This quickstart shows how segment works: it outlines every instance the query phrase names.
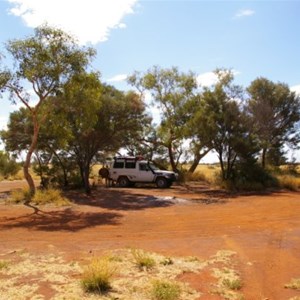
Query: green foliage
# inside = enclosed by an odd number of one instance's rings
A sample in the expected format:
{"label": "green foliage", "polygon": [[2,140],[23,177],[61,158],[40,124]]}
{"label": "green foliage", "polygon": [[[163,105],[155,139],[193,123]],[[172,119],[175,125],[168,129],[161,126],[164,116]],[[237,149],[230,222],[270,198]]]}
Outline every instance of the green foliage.
{"label": "green foliage", "polygon": [[[50,110],[44,110],[43,107],[47,101],[53,101],[54,97],[60,92],[62,84],[71,76],[77,73],[84,71],[94,53],[94,49],[84,49],[77,46],[73,38],[61,30],[44,25],[36,28],[32,36],[24,39],[12,40],[8,41],[6,48],[10,55],[12,56],[14,69],[10,73],[10,77],[4,84],[3,88],[9,92],[12,102],[20,102],[26,107],[29,118],[27,118],[31,123],[31,129],[30,134],[25,136],[25,141],[28,150],[23,168],[25,177],[27,181],[32,194],[35,192],[35,184],[29,172],[32,154],[36,150],[39,138],[40,127],[50,115]],[[36,95],[37,101],[35,105],[32,105],[32,99],[29,93],[23,88],[29,83]],[[24,125],[28,126],[28,122]],[[17,134],[16,130],[13,134]]]}
{"label": "green foliage", "polygon": [[250,116],[252,125],[251,127],[252,131],[258,138],[261,151],[261,162],[264,168],[267,163],[278,165],[284,161],[284,145],[288,143],[291,146],[297,146],[300,140],[300,134],[298,126],[300,119],[300,97],[293,92],[290,91],[288,85],[281,83],[275,83],[265,78],[258,78],[252,82],[248,88],[248,93],[250,94],[250,98],[248,102],[247,109]]}
{"label": "green foliage", "polygon": [[181,292],[181,290],[178,284],[171,282],[159,280],[153,281],[151,293],[151,298],[154,300],[174,300],[179,299]]}
{"label": "green foliage", "polygon": [[140,270],[148,270],[154,267],[155,265],[155,260],[147,253],[142,250],[138,249],[132,249],[132,251],[131,252],[134,258],[135,262],[137,266]]}
{"label": "green foliage", "polygon": [[90,264],[86,267],[83,273],[81,281],[81,285],[85,292],[94,293],[99,293],[101,294],[106,293],[112,288],[111,281],[116,272],[115,268],[109,260],[104,258],[94,258]]}
{"label": "green foliage", "polygon": [[239,163],[235,166],[233,177],[229,180],[227,180],[227,188],[230,189],[249,191],[255,191],[262,190],[269,187],[278,187],[278,182],[275,176],[272,175],[268,170],[264,169],[256,163],[242,162],[244,163]]}
{"label": "green foliage", "polygon": [[191,72],[186,74],[179,72],[178,68],[163,69],[157,66],[155,66],[143,74],[136,73],[129,77],[129,83],[136,87],[140,91],[142,92],[146,90],[151,93],[160,110],[162,119],[161,124],[156,128],[157,136],[157,140],[154,142],[161,145],[168,151],[169,161],[173,171],[177,171],[178,165],[178,159],[182,154],[183,151],[182,144],[184,136],[184,130],[186,126],[186,121],[188,117],[185,107],[185,105],[190,99],[197,88],[197,85],[195,75]]}
{"label": "green foliage", "polygon": [[10,158],[9,154],[2,151],[0,151],[0,177],[1,175],[4,179],[8,179],[11,176],[15,176],[19,171],[21,168],[20,164],[19,164],[12,158]]}

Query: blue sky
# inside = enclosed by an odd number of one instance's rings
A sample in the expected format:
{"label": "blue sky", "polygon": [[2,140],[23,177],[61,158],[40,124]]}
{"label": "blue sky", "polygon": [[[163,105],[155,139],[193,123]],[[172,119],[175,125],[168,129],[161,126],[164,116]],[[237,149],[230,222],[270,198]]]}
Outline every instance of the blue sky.
{"label": "blue sky", "polygon": [[[257,77],[263,76],[275,82],[284,82],[300,94],[300,37],[300,1],[233,1],[167,0],[163,1],[155,0],[150,1],[132,0],[74,0],[0,0],[0,52],[4,51],[3,43],[9,39],[22,38],[32,33],[35,27],[46,21],[51,25],[56,25],[77,36],[80,44],[91,45],[97,49],[97,57],[92,64],[93,68],[101,72],[103,80],[122,89],[128,89],[124,78],[135,71],[145,71],[154,65],[165,67],[177,66],[181,71],[192,71],[199,75],[199,83],[210,84],[214,79],[211,72],[218,67],[234,69],[236,82],[246,87]],[[4,97],[0,102],[0,128],[4,128],[10,111],[17,108],[10,105],[9,100]]]}

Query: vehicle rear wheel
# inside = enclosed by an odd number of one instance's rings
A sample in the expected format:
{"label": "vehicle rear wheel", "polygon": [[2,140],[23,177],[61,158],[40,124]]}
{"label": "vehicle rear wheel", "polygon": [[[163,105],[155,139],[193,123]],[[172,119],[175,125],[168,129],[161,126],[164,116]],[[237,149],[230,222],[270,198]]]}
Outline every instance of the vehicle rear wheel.
{"label": "vehicle rear wheel", "polygon": [[130,182],[126,176],[123,176],[118,179],[118,183],[120,187],[128,187],[130,184]]}
{"label": "vehicle rear wheel", "polygon": [[160,178],[157,178],[156,182],[156,186],[159,188],[166,188],[168,185],[168,183],[166,179],[162,177],[158,177]]}

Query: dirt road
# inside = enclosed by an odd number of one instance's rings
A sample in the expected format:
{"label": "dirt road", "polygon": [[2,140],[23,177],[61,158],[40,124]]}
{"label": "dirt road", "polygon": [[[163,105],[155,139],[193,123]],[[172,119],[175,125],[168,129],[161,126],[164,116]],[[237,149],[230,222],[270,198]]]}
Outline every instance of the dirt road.
{"label": "dirt road", "polygon": [[[4,254],[23,249],[32,253],[55,252],[63,253],[66,259],[78,258],[89,253],[97,254],[108,249],[135,247],[167,255],[184,256],[195,256],[205,259],[220,250],[230,250],[236,252],[234,259],[235,268],[240,272],[243,283],[242,291],[246,299],[258,300],[262,299],[279,300],[290,299],[300,295],[300,291],[283,288],[293,278],[300,278],[300,193],[279,192],[257,195],[229,195],[222,191],[215,191],[203,186],[195,185],[187,187],[177,186],[170,189],[160,190],[153,188],[139,188],[125,189],[100,187],[89,197],[70,192],[68,196],[73,199],[74,205],[66,208],[43,207],[36,211],[29,207],[4,205],[3,200],[0,206],[0,253]],[[201,278],[191,275],[187,280],[202,293],[205,288]],[[207,293],[199,299],[223,299],[225,298]],[[208,275],[205,283],[206,287],[210,284]],[[0,183],[0,191],[6,190]]]}

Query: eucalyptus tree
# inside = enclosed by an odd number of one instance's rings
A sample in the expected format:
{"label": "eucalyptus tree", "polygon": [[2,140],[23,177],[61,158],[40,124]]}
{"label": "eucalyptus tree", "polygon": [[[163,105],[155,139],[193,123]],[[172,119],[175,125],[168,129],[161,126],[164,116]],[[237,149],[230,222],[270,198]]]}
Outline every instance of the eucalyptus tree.
{"label": "eucalyptus tree", "polygon": [[208,147],[212,149],[217,153],[220,163],[223,180],[229,180],[233,177],[235,165],[238,159],[248,159],[253,156],[256,150],[252,141],[252,137],[248,129],[246,117],[239,102],[243,95],[243,91],[241,87],[233,84],[234,74],[229,70],[215,70],[218,77],[218,81],[212,88],[205,88],[200,102],[201,112],[199,118],[194,120],[202,130],[206,132]]}
{"label": "eucalyptus tree", "polygon": [[104,152],[114,152],[127,145],[130,140],[137,138],[147,120],[145,112],[145,107],[139,96],[132,92],[124,93],[111,86],[101,84],[98,74],[94,73],[82,73],[73,77],[65,84],[59,97],[61,99],[60,103],[56,108],[56,114],[61,116],[61,125],[66,129],[68,136],[66,150],[69,154],[69,159],[76,161],[82,181],[82,183],[87,193],[90,193],[91,189],[89,179],[92,163],[96,160],[98,155]]}
{"label": "eucalyptus tree", "polygon": [[155,103],[159,108],[161,113],[161,119],[157,134],[159,140],[158,142],[166,148],[168,152],[169,161],[173,171],[178,171],[178,164],[180,156],[182,153],[182,144],[184,140],[184,129],[186,125],[186,114],[184,109],[186,103],[194,94],[197,88],[197,84],[195,76],[193,73],[181,73],[177,68],[163,69],[155,66],[143,74],[137,72],[128,78],[129,83],[136,87],[140,92],[149,91],[151,94]]}
{"label": "eucalyptus tree", "polygon": [[[57,167],[53,168],[49,168],[49,163],[51,162],[52,167],[58,165],[62,173],[62,184],[67,187],[68,183],[67,173],[69,170],[69,164],[63,152],[66,146],[68,138],[68,133],[63,125],[62,127],[63,122],[60,117],[60,114],[53,113],[47,117],[47,118],[40,127],[38,143],[33,153],[35,162],[38,162],[39,167],[34,167],[35,171],[41,176],[41,183],[47,182],[47,178],[44,177],[45,174],[48,177],[50,173],[57,173]],[[30,112],[26,107],[22,107],[18,110],[10,113],[7,129],[0,131],[0,137],[4,143],[6,151],[12,153],[16,156],[21,154],[29,150],[31,143],[31,139],[33,128],[32,118],[31,117]],[[42,110],[50,110],[55,111],[52,102],[55,100],[46,101],[41,109]],[[57,177],[58,173],[54,175]]]}
{"label": "eucalyptus tree", "polygon": [[260,77],[254,80],[250,85],[247,90],[250,96],[248,103],[248,112],[252,120],[253,131],[258,136],[261,152],[261,163],[264,168],[267,160],[272,163],[279,163],[284,154],[283,149],[285,145],[297,146],[300,140],[300,130],[299,126],[300,116],[300,98],[295,93],[290,91],[289,87],[283,83],[275,83],[265,78]]}
{"label": "eucalyptus tree", "polygon": [[51,112],[49,111],[40,111],[46,100],[60,92],[61,84],[65,82],[72,74],[83,71],[95,53],[93,49],[87,48],[80,48],[76,43],[72,37],[61,30],[44,25],[35,29],[34,34],[28,38],[8,41],[5,48],[12,57],[14,67],[9,70],[8,69],[1,71],[1,82],[2,90],[6,90],[10,92],[10,96],[12,103],[21,102],[29,111],[33,126],[30,146],[28,149],[23,169],[25,178],[27,180],[31,193],[35,194],[35,185],[29,171],[32,155],[37,145],[40,128]]}

